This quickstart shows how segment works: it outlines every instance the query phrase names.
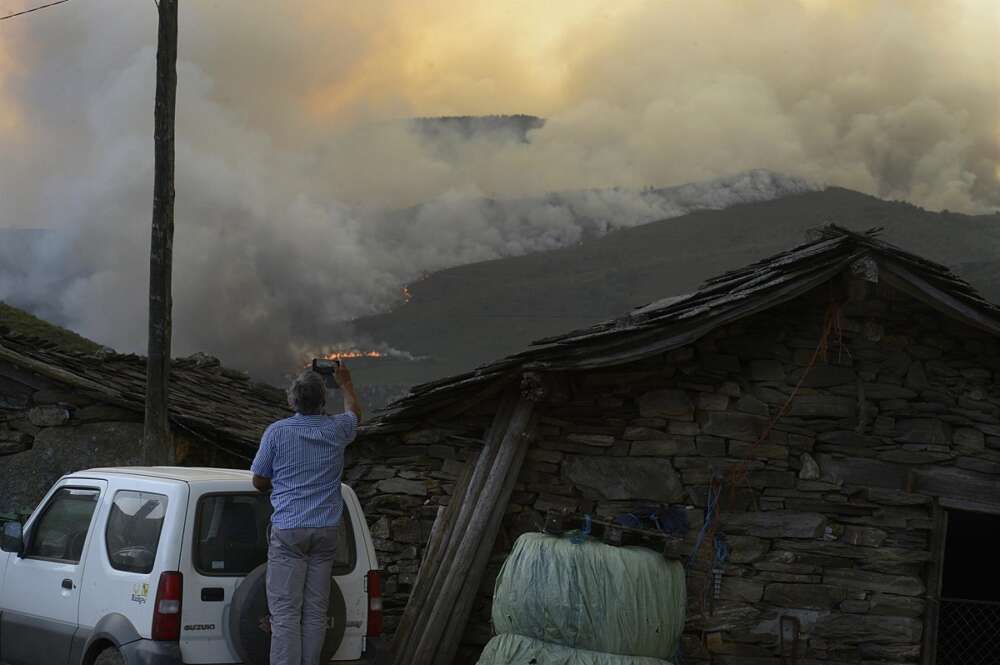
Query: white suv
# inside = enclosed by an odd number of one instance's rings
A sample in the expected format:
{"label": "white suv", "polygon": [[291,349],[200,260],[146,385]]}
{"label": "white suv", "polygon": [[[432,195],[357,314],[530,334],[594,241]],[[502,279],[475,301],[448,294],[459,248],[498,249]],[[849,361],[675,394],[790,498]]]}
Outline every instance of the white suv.
{"label": "white suv", "polygon": [[[243,663],[266,665],[270,638],[264,578],[271,507],[268,496],[254,490],[249,471],[207,468],[127,467],[86,470],[65,476],[53,486],[25,524],[4,524],[0,556],[0,663],[8,665],[162,665]],[[344,510],[331,586],[330,623],[324,652],[335,660],[372,659],[382,624],[380,579],[374,546],[357,497],[348,486],[342,485]]]}

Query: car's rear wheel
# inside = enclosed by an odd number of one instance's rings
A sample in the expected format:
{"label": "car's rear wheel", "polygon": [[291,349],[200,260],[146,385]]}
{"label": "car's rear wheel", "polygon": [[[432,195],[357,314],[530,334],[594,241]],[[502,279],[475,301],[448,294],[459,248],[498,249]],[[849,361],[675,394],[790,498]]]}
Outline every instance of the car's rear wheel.
{"label": "car's rear wheel", "polygon": [[93,662],[93,665],[124,665],[124,660],[120,652],[115,647],[108,647],[99,653]]}
{"label": "car's rear wheel", "polygon": [[[230,608],[229,627],[234,649],[246,665],[268,665],[270,645],[270,616],[267,605],[266,586],[266,562],[250,572],[235,591]],[[342,643],[346,627],[346,603],[342,592],[335,580],[331,578],[330,596],[327,614],[329,622],[323,649],[321,662],[328,662]]]}

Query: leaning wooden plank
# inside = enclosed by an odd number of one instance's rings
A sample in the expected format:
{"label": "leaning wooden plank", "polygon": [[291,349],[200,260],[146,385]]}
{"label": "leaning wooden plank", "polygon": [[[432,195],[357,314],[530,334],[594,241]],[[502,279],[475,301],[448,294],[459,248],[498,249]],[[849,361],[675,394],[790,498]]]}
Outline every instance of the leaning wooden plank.
{"label": "leaning wooden plank", "polygon": [[392,647],[393,662],[397,662],[399,657],[396,646],[406,642],[411,634],[416,619],[425,602],[431,579],[430,571],[435,571],[439,567],[448,531],[457,513],[459,502],[464,495],[472,475],[472,470],[479,453],[471,457],[463,468],[454,488],[451,499],[446,507],[441,507],[435,520],[418,574],[402,617],[394,635]]}
{"label": "leaning wooden plank", "polygon": [[433,663],[448,665],[454,660],[476,599],[487,567],[495,546],[497,537],[508,505],[526,456],[534,427],[533,422],[519,440],[515,440],[518,449],[503,484],[501,493],[493,507],[485,533],[479,543],[472,566],[463,584],[457,601],[449,619]]}
{"label": "leaning wooden plank", "polygon": [[476,469],[486,464],[487,451],[485,447],[477,456],[467,482],[456,488],[448,507],[447,521],[442,526],[433,557],[429,556],[422,561],[413,590],[408,599],[403,618],[393,640],[392,649],[394,665],[405,665],[412,656],[412,649],[419,637],[427,620],[427,609],[433,605],[436,594],[440,587],[441,572],[448,564],[457,549],[456,540],[461,531],[458,527],[463,505],[470,500],[469,495],[473,490],[472,485]]}
{"label": "leaning wooden plank", "polygon": [[522,447],[522,436],[529,426],[534,406],[533,402],[521,399],[515,408],[494,465],[472,513],[468,526],[461,535],[455,556],[451,563],[440,571],[441,583],[440,592],[436,594],[425,626],[410,661],[411,665],[435,665],[434,657],[462,587],[471,568],[480,542],[485,536],[491,515],[495,511],[509,473]]}
{"label": "leaning wooden plank", "polygon": [[[518,399],[518,392],[513,388],[502,400],[471,475],[468,485],[462,493],[456,492],[451,502],[456,503],[454,517],[443,532],[440,558],[433,566],[421,567],[417,577],[427,577],[426,587],[427,591],[418,598],[411,597],[403,614],[410,612],[413,617],[406,633],[398,636],[393,645],[396,665],[407,665],[414,656],[414,648],[424,632],[424,627],[429,620],[427,609],[433,607],[445,583],[459,547],[461,537],[465,533],[482,490],[490,474]],[[412,600],[415,609],[410,610],[409,605]]]}
{"label": "leaning wooden plank", "polygon": [[[447,505],[440,508],[439,513],[430,533],[428,547],[424,557],[424,561],[440,555],[446,534],[445,527],[451,520],[458,508],[457,503],[450,499]],[[452,499],[456,496],[464,496],[470,482],[473,471],[481,451],[477,451],[469,457],[458,477],[452,491]]]}
{"label": "leaning wooden plank", "polygon": [[[471,474],[471,466],[475,458],[471,458],[463,470],[462,475],[456,485],[452,500],[445,506],[439,507],[421,562],[421,568],[430,570],[439,565],[443,540],[447,530],[449,522],[453,519],[455,511],[454,495],[463,492]],[[404,640],[411,632],[416,615],[425,598],[429,581],[427,574],[417,577],[406,607],[394,634],[392,649],[394,653],[396,643]]]}

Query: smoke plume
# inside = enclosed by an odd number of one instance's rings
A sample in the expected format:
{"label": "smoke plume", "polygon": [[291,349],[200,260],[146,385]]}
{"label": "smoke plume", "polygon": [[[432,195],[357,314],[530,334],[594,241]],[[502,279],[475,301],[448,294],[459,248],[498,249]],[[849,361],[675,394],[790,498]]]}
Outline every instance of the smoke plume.
{"label": "smoke plume", "polygon": [[[295,364],[302,349],[342,343],[351,319],[402,304],[401,286],[426,272],[462,263],[562,246],[623,226],[831,183],[940,210],[981,211],[1000,207],[997,5],[989,0],[846,2],[812,0],[676,3],[581,0],[539,3],[382,0],[368,3],[219,1],[181,3],[174,306],[175,349],[180,355],[204,349],[227,362],[270,374]],[[118,349],[143,350],[151,196],[155,10],[152,3],[79,0],[0,24],[0,146],[5,160],[0,189],[0,297]],[[424,132],[406,117],[530,112],[547,120],[523,133]],[[713,184],[697,191],[648,189],[705,180]],[[2,234],[4,228],[46,229],[44,234]]]}

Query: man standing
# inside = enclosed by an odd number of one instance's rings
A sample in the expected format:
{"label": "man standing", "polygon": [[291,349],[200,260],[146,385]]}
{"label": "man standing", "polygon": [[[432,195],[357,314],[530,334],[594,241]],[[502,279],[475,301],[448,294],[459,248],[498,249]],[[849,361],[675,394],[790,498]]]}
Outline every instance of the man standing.
{"label": "man standing", "polygon": [[271,424],[266,430],[251,468],[254,486],[261,492],[272,490],[271,501],[273,508],[266,585],[271,621],[270,665],[319,665],[327,624],[327,611],[336,540],[336,527],[341,519],[343,504],[340,488],[345,447],[354,440],[362,412],[348,369],[341,363],[334,374],[344,396],[344,414],[325,416],[326,388],[322,377],[309,369],[301,373],[287,391],[289,404],[296,415]]}

